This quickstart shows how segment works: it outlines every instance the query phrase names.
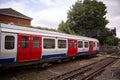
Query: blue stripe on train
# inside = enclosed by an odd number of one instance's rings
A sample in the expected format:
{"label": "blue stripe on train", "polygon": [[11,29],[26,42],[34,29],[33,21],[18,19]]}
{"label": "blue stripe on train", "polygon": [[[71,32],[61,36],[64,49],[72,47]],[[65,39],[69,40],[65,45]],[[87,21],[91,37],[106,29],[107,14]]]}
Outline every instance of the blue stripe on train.
{"label": "blue stripe on train", "polygon": [[[79,55],[86,54],[89,52],[87,51],[85,51],[84,52],[80,52],[76,53]],[[92,52],[98,52],[100,50],[95,50]]]}
{"label": "blue stripe on train", "polygon": [[0,63],[7,63],[14,62],[15,59],[13,58],[8,58],[6,59],[0,59]]}
{"label": "blue stripe on train", "polygon": [[[64,54],[58,54],[48,55],[44,55],[43,54],[42,59],[55,58],[62,57],[66,57],[66,53],[62,53]],[[81,54],[85,54],[89,52],[87,51],[83,52],[80,52],[76,53],[80,55]]]}
{"label": "blue stripe on train", "polygon": [[48,55],[44,55],[43,54],[42,59],[55,58],[62,57],[66,57],[66,53],[62,53],[64,54],[58,54]]}
{"label": "blue stripe on train", "polygon": [[99,52],[99,50],[95,50],[92,52]]}
{"label": "blue stripe on train", "polygon": [[80,52],[76,53],[79,55],[86,54],[89,52],[87,51],[85,51],[84,52]]}

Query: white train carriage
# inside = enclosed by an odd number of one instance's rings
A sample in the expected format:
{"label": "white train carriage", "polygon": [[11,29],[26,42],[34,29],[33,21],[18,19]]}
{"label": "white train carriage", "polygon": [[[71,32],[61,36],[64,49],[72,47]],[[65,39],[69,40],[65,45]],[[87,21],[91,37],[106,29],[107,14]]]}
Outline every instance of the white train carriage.
{"label": "white train carriage", "polygon": [[0,23],[0,64],[16,62],[21,62],[34,61],[44,59],[62,58],[65,57],[73,56],[87,54],[91,54],[94,52],[95,52],[99,51],[99,42],[97,39],[85,37],[72,35],[55,32],[48,31],[36,29],[34,28],[30,28],[13,25]]}

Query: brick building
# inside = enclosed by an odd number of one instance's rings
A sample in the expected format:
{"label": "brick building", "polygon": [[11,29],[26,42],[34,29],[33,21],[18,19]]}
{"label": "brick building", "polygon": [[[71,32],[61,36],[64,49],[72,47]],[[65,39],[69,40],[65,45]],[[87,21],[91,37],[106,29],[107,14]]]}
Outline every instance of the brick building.
{"label": "brick building", "polygon": [[5,9],[0,9],[0,22],[3,23],[11,23],[11,22],[17,25],[19,25],[30,26],[31,24],[31,20],[33,19],[20,13],[16,11],[11,8],[3,8]]}

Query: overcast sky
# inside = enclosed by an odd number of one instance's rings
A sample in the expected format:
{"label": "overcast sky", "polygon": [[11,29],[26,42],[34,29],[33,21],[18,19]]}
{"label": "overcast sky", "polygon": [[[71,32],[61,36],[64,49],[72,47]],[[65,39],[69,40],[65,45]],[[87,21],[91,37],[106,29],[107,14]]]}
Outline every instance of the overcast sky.
{"label": "overcast sky", "polygon": [[[52,28],[57,29],[59,24],[61,21],[62,20],[66,21],[67,17],[67,12],[70,8],[77,0],[0,0],[0,8],[12,8],[28,16],[33,18],[32,23],[33,26],[38,26]],[[119,37],[120,39],[120,0],[100,0],[98,1],[103,1],[103,3],[105,3],[107,7],[107,10],[108,12],[106,16],[109,21],[109,25],[108,23],[107,27],[112,29],[112,28],[116,27],[117,29],[117,37]]]}

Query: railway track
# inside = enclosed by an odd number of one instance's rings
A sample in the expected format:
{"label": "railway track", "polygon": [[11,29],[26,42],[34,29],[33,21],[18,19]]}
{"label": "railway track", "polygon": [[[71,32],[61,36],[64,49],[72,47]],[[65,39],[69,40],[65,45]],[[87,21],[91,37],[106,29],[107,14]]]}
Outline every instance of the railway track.
{"label": "railway track", "polygon": [[[54,65],[54,66],[58,64],[67,63],[71,62],[75,60],[80,60],[79,58],[83,59],[81,60],[86,59],[95,57],[97,56],[85,56],[87,57],[82,56],[80,57],[76,57],[75,59],[67,58],[61,60],[63,61],[59,62],[57,60],[52,62],[52,61],[47,63],[43,63],[37,64],[39,63],[34,64],[30,64],[32,65],[28,64],[22,66],[14,67],[9,67],[1,68],[0,71],[0,75],[15,74],[18,72],[25,71],[27,71],[32,70],[30,71],[38,69],[41,70],[48,68],[52,65]],[[11,64],[11,66],[12,66],[12,65]],[[2,76],[0,76],[0,77],[1,77]]]}
{"label": "railway track", "polygon": [[[1,78],[3,80],[7,80],[11,79],[11,76],[16,77],[16,80],[18,78],[19,79],[19,75],[23,75],[22,74],[20,74],[24,72],[23,76],[25,74],[31,75],[32,74],[28,74],[28,71],[36,74],[36,76],[32,79],[30,80],[36,80],[34,79],[38,80],[81,80],[81,76],[80,76],[77,74],[75,74],[74,71],[78,71],[78,73],[84,75],[84,78],[85,76],[87,80],[87,78],[90,80],[94,80],[92,79],[95,75],[96,78],[96,74],[97,74],[104,70],[104,67],[101,71],[101,68],[98,72],[97,70],[96,73],[92,74],[87,77],[86,76],[87,76],[89,72],[88,73],[86,72],[92,70],[92,68],[84,69],[86,67],[91,65],[95,65],[93,64],[98,63],[107,59],[113,59],[113,61],[117,59],[119,58],[117,58],[109,57],[105,59],[103,58],[97,60],[92,62],[92,63],[85,66],[85,67],[81,67],[81,71],[82,70],[84,71],[79,73],[80,67],[79,69],[77,68],[79,67],[73,68],[77,70],[72,71],[68,70],[71,71],[68,73],[66,73],[67,71],[66,69],[62,75],[60,74],[62,73],[55,75],[57,74],[51,73],[49,73],[48,68],[50,68],[50,66],[46,67],[48,66],[44,67],[41,67],[37,65],[35,66],[33,66],[21,67],[17,69],[17,67],[15,70],[15,68],[12,70],[13,69],[2,71],[0,79]],[[42,69],[44,74],[44,70],[46,70],[46,74],[48,75],[43,75],[40,73],[43,77],[41,79],[41,75],[39,78],[38,73],[40,71],[35,71],[38,70],[40,70],[41,73]],[[53,63],[53,67],[54,66],[58,64],[59,65],[62,63]],[[68,78],[66,77],[66,79],[62,78],[65,76],[67,76],[68,75],[69,77]],[[71,75],[73,76],[70,77],[68,74],[72,73],[71,72],[73,72]],[[57,69],[55,68],[50,69],[54,71],[54,69]],[[4,78],[7,77],[6,76],[10,78],[8,79]],[[86,59],[91,58],[93,57],[89,57]],[[24,77],[29,77],[25,75]],[[24,80],[25,79],[21,79],[19,80]],[[66,64],[65,62],[67,61],[63,62]],[[112,63],[111,61],[110,65]],[[38,79],[36,79],[37,76]],[[31,78],[27,79],[29,80]],[[82,58],[85,59],[87,58]],[[58,70],[59,72],[59,67]],[[95,60],[94,58],[93,60]],[[90,59],[89,61],[91,61]],[[37,74],[35,73],[37,72]],[[69,64],[69,61],[68,62]],[[63,69],[64,71],[64,68]],[[57,76],[58,75],[60,76]],[[58,77],[55,77],[56,76]]]}
{"label": "railway track", "polygon": [[92,63],[83,67],[80,68],[73,71],[71,71],[67,73],[54,77],[48,80],[92,80],[97,74],[101,73],[104,69],[118,59],[116,58],[109,58],[108,56],[108,58],[98,61],[94,63]]}

